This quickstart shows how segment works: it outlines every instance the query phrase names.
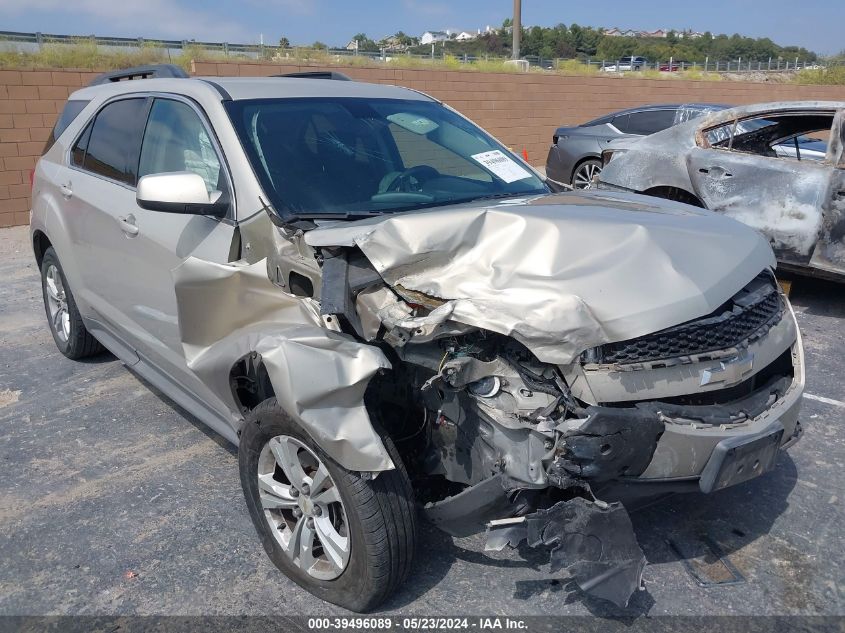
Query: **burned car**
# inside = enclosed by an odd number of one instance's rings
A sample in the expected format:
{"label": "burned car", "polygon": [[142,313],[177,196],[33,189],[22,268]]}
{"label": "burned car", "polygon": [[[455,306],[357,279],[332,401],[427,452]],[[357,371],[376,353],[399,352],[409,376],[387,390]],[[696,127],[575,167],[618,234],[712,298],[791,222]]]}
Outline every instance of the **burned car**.
{"label": "burned car", "polygon": [[740,221],[758,230],[770,241],[782,268],[845,281],[845,157],[843,151],[845,102],[808,101],[759,104],[717,112],[636,141],[615,141],[604,153],[604,167],[597,186],[607,190],[634,192],[668,198],[712,210]]}
{"label": "burned car", "polygon": [[359,611],[371,609],[398,587],[410,571],[421,514],[453,536],[487,531],[490,549],[522,543],[550,548],[553,568],[564,567],[584,591],[623,605],[640,586],[645,561],[617,489],[623,486],[647,496],[671,491],[716,491],[764,474],[799,433],[798,413],[804,384],[802,346],[793,311],[773,278],[773,251],[755,231],[730,219],[665,200],[604,192],[552,193],[531,168],[489,135],[447,106],[419,92],[392,86],[313,78],[208,78],[156,77],[120,82],[129,72],[110,75],[74,93],[35,172],[31,231],[50,327],[60,352],[78,359],[107,347],[131,369],[238,447],[239,470],[248,510],[269,558],[293,581],[325,600]]}

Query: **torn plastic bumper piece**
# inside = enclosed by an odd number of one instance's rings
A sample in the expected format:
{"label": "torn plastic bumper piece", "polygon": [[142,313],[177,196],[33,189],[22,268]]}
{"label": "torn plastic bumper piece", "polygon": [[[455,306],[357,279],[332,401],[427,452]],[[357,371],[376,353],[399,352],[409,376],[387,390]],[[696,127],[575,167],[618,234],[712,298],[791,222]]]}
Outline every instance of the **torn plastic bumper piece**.
{"label": "torn plastic bumper piece", "polygon": [[427,504],[422,508],[426,518],[442,530],[454,536],[463,537],[483,531],[488,520],[496,516],[500,516],[510,508],[505,486],[505,477],[499,473],[468,488],[455,495],[434,503]]}
{"label": "torn plastic bumper piece", "polygon": [[507,544],[515,548],[524,538],[531,547],[543,545],[551,546],[550,563],[552,572],[564,569],[570,572],[577,585],[588,594],[608,600],[621,607],[625,607],[633,593],[642,587],[642,574],[647,560],[637,542],[628,513],[620,503],[607,503],[576,497],[523,517],[491,521],[488,527],[486,550],[502,550]]}
{"label": "torn plastic bumper piece", "polygon": [[637,476],[643,472],[651,461],[665,426],[660,419],[659,412],[648,406],[638,406],[630,408],[618,408],[591,406],[586,408],[587,420],[579,429],[565,436],[565,451],[556,465],[576,476],[593,481],[606,481],[622,476]]}

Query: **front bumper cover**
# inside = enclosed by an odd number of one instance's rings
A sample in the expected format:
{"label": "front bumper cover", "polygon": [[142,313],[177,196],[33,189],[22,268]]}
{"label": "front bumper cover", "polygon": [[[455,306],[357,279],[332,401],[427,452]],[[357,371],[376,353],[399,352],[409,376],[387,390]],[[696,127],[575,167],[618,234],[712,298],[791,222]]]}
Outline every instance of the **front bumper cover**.
{"label": "front bumper cover", "polygon": [[[724,405],[695,406],[656,402],[642,403],[628,409],[589,407],[587,422],[564,439],[565,449],[548,473],[551,485],[578,496],[522,517],[490,521],[488,525],[486,550],[500,550],[507,545],[516,546],[524,540],[530,546],[551,545],[550,561],[552,571],[566,569],[581,589],[591,595],[608,600],[619,606],[626,606],[632,594],[642,587],[642,574],[646,560],[639,546],[628,514],[621,502],[596,501],[589,483],[597,484],[625,481],[644,481],[636,476],[627,477],[622,473],[639,474],[647,465],[666,426],[662,420],[675,417],[688,419],[691,423],[718,428],[756,419],[784,397],[790,378],[773,379],[748,396]],[[784,425],[776,418],[761,430],[734,434],[719,441],[709,453],[700,476],[687,481],[707,493],[745,482],[773,469],[781,446],[787,444]]]}
{"label": "front bumper cover", "polygon": [[621,607],[625,607],[633,593],[642,587],[642,574],[647,561],[637,542],[628,513],[620,503],[607,503],[576,497],[567,501],[562,501],[547,509],[522,517],[490,522],[485,550],[502,550],[507,544],[515,548],[523,539],[532,547],[543,545],[552,546],[550,557],[551,572],[567,569],[581,589],[591,595],[608,600]]}

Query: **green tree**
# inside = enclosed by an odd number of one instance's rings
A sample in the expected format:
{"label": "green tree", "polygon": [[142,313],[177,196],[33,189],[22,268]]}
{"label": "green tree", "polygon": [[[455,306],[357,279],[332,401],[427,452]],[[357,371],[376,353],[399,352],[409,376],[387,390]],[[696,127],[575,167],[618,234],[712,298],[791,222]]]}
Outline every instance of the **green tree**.
{"label": "green tree", "polygon": [[[521,51],[526,56],[591,59],[611,62],[628,55],[644,55],[651,63],[667,62],[669,58],[702,64],[708,57],[712,66],[715,61],[735,61],[741,57],[744,62],[765,64],[770,57],[793,61],[797,56],[802,61],[812,62],[817,59],[816,53],[801,47],[779,45],[768,38],[751,38],[736,34],[732,35],[705,33],[699,38],[680,37],[674,31],[664,38],[618,37],[605,36],[602,30],[573,24],[558,24],[552,27],[531,27],[523,29]],[[509,57],[512,39],[506,28],[513,24],[507,18],[502,28],[466,42],[448,41],[443,44],[443,51],[451,55],[490,56]],[[430,47],[409,45],[411,53],[430,54]]]}
{"label": "green tree", "polygon": [[417,38],[409,36],[402,31],[398,31],[394,36],[398,44],[402,46],[414,46],[417,42]]}
{"label": "green tree", "polygon": [[379,51],[380,49],[377,43],[371,39],[364,33],[359,33],[354,35],[352,39],[358,43],[358,50],[363,51]]}

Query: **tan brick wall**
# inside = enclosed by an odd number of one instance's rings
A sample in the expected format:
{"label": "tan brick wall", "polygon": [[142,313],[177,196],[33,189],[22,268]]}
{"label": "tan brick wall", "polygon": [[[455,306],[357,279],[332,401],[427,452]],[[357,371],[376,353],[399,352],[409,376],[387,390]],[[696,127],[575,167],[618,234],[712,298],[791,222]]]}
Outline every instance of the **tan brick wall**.
{"label": "tan brick wall", "polygon": [[[377,67],[344,67],[338,69],[355,79],[377,83],[397,84],[423,91],[450,104],[518,152],[526,150],[532,164],[543,165],[553,131],[558,126],[579,123],[615,110],[649,103],[698,102],[741,104],[775,100],[814,99],[845,100],[845,86],[803,86],[791,84],[635,79],[534,74],[488,73],[416,69],[392,69]],[[68,94],[78,87],[86,84],[98,73],[91,71],[67,70],[0,70],[0,227],[27,224],[30,205],[30,173]],[[328,67],[250,63],[218,63],[196,62],[193,69],[195,75],[261,76],[304,70],[322,70]]]}
{"label": "tan brick wall", "polygon": [[50,131],[70,92],[89,82],[98,73],[87,71],[0,70],[0,227],[20,225],[29,223],[30,195],[30,175],[37,159],[40,155]]}

